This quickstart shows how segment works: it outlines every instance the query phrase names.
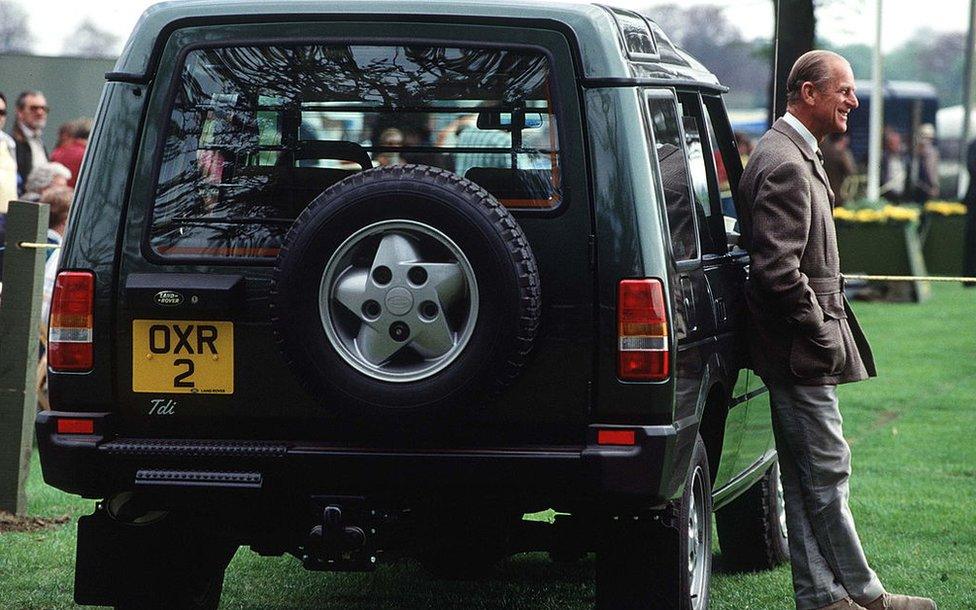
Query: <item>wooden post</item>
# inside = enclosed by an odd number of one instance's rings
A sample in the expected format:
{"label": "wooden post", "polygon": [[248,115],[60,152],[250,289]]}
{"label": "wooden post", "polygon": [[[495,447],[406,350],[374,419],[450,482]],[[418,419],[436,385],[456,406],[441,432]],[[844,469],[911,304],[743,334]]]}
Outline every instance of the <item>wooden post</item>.
{"label": "wooden post", "polygon": [[19,247],[21,243],[45,243],[50,207],[45,204],[11,201],[6,218],[6,247],[4,252],[3,289],[0,298],[0,510],[23,516],[27,509],[26,488],[31,456],[36,405],[36,370],[38,358],[38,335],[43,283],[43,271],[46,258],[44,249]]}

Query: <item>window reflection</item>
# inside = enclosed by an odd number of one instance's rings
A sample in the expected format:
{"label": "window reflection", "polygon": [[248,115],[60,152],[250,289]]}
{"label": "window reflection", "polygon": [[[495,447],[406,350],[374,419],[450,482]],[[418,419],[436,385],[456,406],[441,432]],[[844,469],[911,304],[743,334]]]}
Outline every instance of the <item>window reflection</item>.
{"label": "window reflection", "polygon": [[692,198],[689,187],[687,163],[683,149],[684,145],[679,127],[677,111],[673,101],[666,99],[649,98],[648,104],[655,140],[655,148],[661,175],[673,253],[676,261],[696,259],[698,254],[692,205]]}
{"label": "window reflection", "polygon": [[155,197],[150,243],[161,255],[274,256],[292,221],[316,195],[349,175],[372,167],[421,162],[454,171],[482,185],[510,208],[552,208],[560,202],[556,121],[550,102],[549,67],[543,54],[520,51],[419,46],[305,46],[285,47],[239,47],[196,50],[188,54],[172,110]]}

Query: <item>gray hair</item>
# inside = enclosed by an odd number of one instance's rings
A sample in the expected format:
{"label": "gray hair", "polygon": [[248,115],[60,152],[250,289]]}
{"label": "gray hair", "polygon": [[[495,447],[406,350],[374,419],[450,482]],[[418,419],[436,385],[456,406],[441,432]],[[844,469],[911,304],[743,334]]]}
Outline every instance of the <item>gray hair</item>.
{"label": "gray hair", "polygon": [[803,54],[796,61],[792,67],[787,80],[786,91],[786,100],[788,105],[799,101],[803,83],[808,82],[813,83],[817,89],[822,91],[830,81],[831,75],[831,62],[837,58],[846,62],[843,57],[833,52],[824,50],[814,50]]}
{"label": "gray hair", "polygon": [[25,192],[32,193],[40,193],[50,186],[57,175],[63,177],[69,181],[73,173],[65,166],[56,162],[52,162],[39,165],[33,168],[30,173],[25,184]]}

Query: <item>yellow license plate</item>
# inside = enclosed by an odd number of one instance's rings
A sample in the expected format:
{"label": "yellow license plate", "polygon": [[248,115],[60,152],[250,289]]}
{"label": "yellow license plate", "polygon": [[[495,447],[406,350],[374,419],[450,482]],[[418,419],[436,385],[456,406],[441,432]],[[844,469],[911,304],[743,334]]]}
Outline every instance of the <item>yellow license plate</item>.
{"label": "yellow license plate", "polygon": [[133,392],[148,393],[177,393],[230,394],[234,392],[233,356],[234,352],[234,330],[231,321],[133,320],[132,325],[132,361],[133,369],[132,384]]}

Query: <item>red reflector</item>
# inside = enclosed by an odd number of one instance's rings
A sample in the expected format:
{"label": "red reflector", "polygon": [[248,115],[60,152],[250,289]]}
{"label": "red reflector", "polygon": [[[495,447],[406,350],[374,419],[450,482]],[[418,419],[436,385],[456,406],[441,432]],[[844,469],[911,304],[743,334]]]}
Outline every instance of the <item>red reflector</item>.
{"label": "red reflector", "polygon": [[93,328],[94,274],[89,271],[61,271],[56,278],[52,297],[48,341],[48,363],[53,371],[87,371],[93,367]]}
{"label": "red reflector", "polygon": [[617,313],[618,343],[618,377],[626,381],[661,381],[668,378],[670,343],[663,285],[660,279],[632,279],[619,281],[618,290]]}
{"label": "red reflector", "polygon": [[74,419],[62,418],[57,420],[57,433],[62,434],[94,434],[94,420],[88,419]]}
{"label": "red reflector", "polygon": [[597,441],[598,445],[617,445],[632,446],[636,444],[636,435],[634,430],[598,430],[597,435]]}

